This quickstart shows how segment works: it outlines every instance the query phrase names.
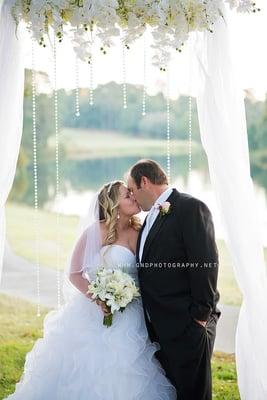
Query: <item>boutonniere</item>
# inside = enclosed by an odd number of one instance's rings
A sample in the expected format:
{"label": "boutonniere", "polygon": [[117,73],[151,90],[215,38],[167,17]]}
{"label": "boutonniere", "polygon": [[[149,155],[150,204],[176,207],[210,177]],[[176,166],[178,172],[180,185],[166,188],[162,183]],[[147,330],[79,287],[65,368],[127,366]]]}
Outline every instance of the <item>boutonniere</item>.
{"label": "boutonniere", "polygon": [[167,201],[161,204],[158,204],[155,206],[158,210],[159,208],[160,215],[161,217],[166,215],[170,214],[171,209],[171,205],[169,201],[168,203]]}

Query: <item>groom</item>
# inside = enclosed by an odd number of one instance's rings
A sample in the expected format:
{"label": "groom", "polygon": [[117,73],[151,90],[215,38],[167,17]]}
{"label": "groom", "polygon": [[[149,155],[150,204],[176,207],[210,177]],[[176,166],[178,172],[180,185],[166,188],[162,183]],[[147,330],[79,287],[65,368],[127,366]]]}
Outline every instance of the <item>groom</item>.
{"label": "groom", "polygon": [[143,210],[149,212],[142,227],[138,238],[136,254],[140,287],[143,303],[146,323],[150,339],[160,344],[160,349],[156,354],[168,377],[177,390],[177,400],[212,400],[211,360],[216,332],[216,325],[221,312],[216,306],[219,299],[219,293],[217,289],[218,263],[218,255],[215,239],[214,228],[211,214],[207,206],[198,199],[169,187],[166,175],[160,165],[152,160],[140,160],[130,169],[128,177],[128,187]]}

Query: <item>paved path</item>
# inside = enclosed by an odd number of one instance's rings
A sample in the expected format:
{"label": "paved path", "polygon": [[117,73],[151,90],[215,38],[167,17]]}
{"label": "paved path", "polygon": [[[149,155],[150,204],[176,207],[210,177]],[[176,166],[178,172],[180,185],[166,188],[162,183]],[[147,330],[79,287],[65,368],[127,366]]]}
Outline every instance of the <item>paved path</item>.
{"label": "paved path", "polygon": [[[36,271],[34,266],[22,258],[15,255],[9,250],[8,246],[6,246],[2,279],[0,288],[0,292],[21,298],[32,302],[36,302]],[[217,332],[215,344],[215,350],[231,353],[235,353],[235,335],[236,327],[239,311],[239,307],[228,306],[220,304],[217,306],[222,312],[221,318],[219,319],[217,327]],[[40,273],[40,282],[41,280],[40,291],[41,302],[44,306],[51,307],[56,307],[57,303],[56,276],[56,271],[50,268],[42,267]]]}

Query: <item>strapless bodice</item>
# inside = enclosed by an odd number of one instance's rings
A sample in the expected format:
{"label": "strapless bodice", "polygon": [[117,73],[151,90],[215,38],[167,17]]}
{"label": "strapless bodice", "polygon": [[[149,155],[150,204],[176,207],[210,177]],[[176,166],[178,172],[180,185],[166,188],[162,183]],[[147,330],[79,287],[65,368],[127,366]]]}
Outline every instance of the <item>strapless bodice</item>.
{"label": "strapless bodice", "polygon": [[135,280],[138,284],[137,275],[136,260],[135,256],[132,251],[128,248],[122,245],[114,244],[106,245],[101,248],[101,266],[105,268],[112,269],[120,269],[132,276]]}

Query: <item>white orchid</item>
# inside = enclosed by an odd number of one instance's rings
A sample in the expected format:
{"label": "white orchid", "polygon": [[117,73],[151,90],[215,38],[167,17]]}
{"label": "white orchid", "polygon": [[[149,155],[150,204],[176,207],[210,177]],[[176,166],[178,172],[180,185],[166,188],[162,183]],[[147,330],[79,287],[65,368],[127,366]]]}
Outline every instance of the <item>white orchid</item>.
{"label": "white orchid", "polygon": [[231,9],[235,9],[239,12],[249,12],[254,11],[252,12],[258,11],[255,0],[226,0],[227,3],[229,3]]}
{"label": "white orchid", "polygon": [[[71,36],[75,50],[80,58],[85,61],[91,60],[91,46],[88,36],[88,31],[94,31],[94,36],[102,42],[102,48],[113,46],[113,39],[123,33],[123,42],[127,46],[143,35],[147,26],[152,28],[155,52],[154,62],[164,67],[169,62],[172,49],[181,50],[191,31],[211,31],[214,24],[222,15],[222,3],[228,3],[231,8],[241,12],[257,12],[258,8],[253,0],[125,0],[121,1],[113,0],[16,0],[12,12],[17,24],[22,20],[26,23],[33,36],[41,45],[45,46],[46,38],[49,32],[49,26],[54,29],[60,42],[66,35]],[[75,29],[65,29],[70,25]]]}

